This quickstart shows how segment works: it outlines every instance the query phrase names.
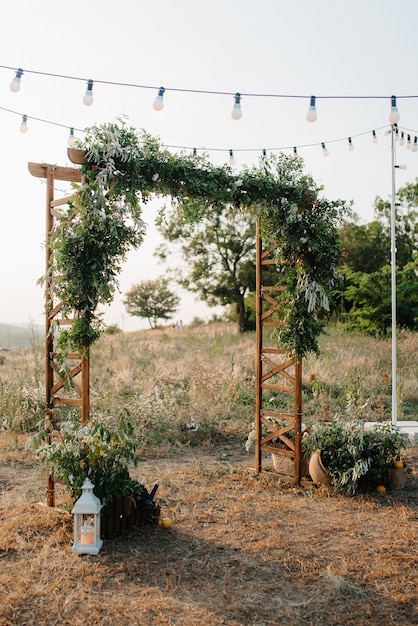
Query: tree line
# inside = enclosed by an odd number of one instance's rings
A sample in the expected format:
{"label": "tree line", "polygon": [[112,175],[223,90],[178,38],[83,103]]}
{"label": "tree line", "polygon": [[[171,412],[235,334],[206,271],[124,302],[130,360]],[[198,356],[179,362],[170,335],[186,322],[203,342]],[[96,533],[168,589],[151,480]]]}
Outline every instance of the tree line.
{"label": "tree line", "polygon": [[[209,206],[200,222],[187,223],[175,206],[165,214],[158,227],[165,241],[156,252],[160,260],[169,264],[168,275],[153,281],[146,281],[132,286],[124,301],[128,314],[147,318],[151,327],[156,327],[160,321],[172,319],[179,305],[179,299],[175,292],[176,284],[196,294],[210,306],[222,305],[228,307],[228,317],[235,321],[241,333],[255,328],[255,224],[253,218],[236,212],[220,203]],[[339,231],[341,246],[340,282],[335,289],[331,310],[322,314],[346,324],[348,328],[375,335],[386,335],[391,328],[391,203],[377,196],[374,203],[374,219],[364,225],[356,214],[342,222]],[[396,255],[397,323],[402,328],[418,331],[418,179],[398,190],[396,206]],[[278,279],[276,269],[272,266],[268,284],[275,284]]]}

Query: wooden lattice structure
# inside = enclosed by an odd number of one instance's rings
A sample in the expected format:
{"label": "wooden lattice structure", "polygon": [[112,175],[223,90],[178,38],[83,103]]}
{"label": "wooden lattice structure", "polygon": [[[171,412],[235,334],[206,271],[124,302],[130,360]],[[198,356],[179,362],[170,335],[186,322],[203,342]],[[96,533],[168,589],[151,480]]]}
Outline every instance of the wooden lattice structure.
{"label": "wooden lattice structure", "polygon": [[[257,474],[262,470],[262,453],[273,453],[279,458],[290,460],[295,483],[299,484],[301,480],[302,459],[301,454],[302,376],[301,360],[296,360],[287,352],[279,348],[271,337],[271,330],[283,323],[278,314],[277,295],[283,288],[266,284],[268,273],[265,269],[274,264],[274,247],[264,247],[257,228],[256,259],[257,295],[256,360],[256,394],[255,423],[256,427],[255,470]],[[46,289],[45,362],[46,404],[45,422],[48,427],[55,422],[54,413],[58,407],[79,407],[81,415],[81,425],[85,424],[89,418],[90,388],[90,366],[88,357],[75,354],[67,354],[67,365],[64,375],[56,359],[55,342],[61,326],[72,324],[71,318],[64,314],[64,302],[54,302],[52,293]],[[46,240],[54,226],[54,219],[60,216],[60,208],[69,202],[71,196],[54,199],[55,181],[81,182],[81,172],[75,168],[44,164],[28,163],[29,170],[32,175],[46,180]],[[55,487],[53,475],[46,475],[46,498],[48,506],[55,506]],[[276,409],[270,401],[273,394],[287,397],[286,408]],[[46,275],[51,265],[51,251],[46,244]],[[286,421],[286,425],[278,427],[277,420]]]}
{"label": "wooden lattice structure", "polygon": [[255,470],[257,474],[262,470],[262,461],[263,453],[275,454],[277,459],[291,460],[290,466],[293,470],[294,484],[300,484],[302,476],[301,429],[302,407],[302,362],[293,358],[289,353],[279,348],[271,333],[283,322],[278,313],[278,295],[287,288],[268,285],[268,268],[274,265],[274,247],[261,239],[257,229],[256,254],[256,394],[255,419],[256,423],[255,460]]}
{"label": "wooden lattice structure", "polygon": [[[89,416],[89,397],[90,393],[89,374],[89,357],[76,354],[69,354],[64,374],[56,359],[55,343],[59,332],[59,327],[72,324],[72,319],[63,313],[63,302],[55,302],[49,290],[46,290],[45,315],[45,377],[46,399],[45,424],[48,429],[55,424],[54,412],[59,407],[78,407],[81,414],[81,425],[85,424]],[[54,226],[54,219],[60,216],[60,208],[67,204],[71,196],[55,199],[55,181],[81,182],[81,175],[79,169],[45,164],[29,163],[28,168],[32,175],[46,180],[46,274],[50,268],[51,254],[48,244],[48,237]],[[55,505],[55,485],[53,476],[48,474],[46,478],[46,504],[51,507]],[[50,280],[58,279],[60,277],[51,277]]]}

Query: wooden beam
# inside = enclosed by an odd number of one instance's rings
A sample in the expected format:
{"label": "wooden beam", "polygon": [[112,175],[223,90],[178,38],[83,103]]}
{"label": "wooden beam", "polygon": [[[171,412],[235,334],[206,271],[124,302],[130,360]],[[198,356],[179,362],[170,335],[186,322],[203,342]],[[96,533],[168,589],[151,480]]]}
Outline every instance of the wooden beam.
{"label": "wooden beam", "polygon": [[82,400],[80,399],[72,399],[68,398],[54,397],[54,406],[57,405],[75,406],[80,407],[82,406]]}
{"label": "wooden beam", "polygon": [[262,432],[260,415],[263,407],[262,389],[261,387],[262,365],[263,333],[262,319],[262,267],[261,262],[263,253],[259,222],[257,219],[256,226],[256,338],[255,373],[256,382],[255,399],[255,472],[258,476],[262,469],[262,457],[260,443]]}
{"label": "wooden beam", "polygon": [[60,199],[52,201],[50,205],[52,207],[61,206],[68,203],[70,201],[74,198],[74,193],[73,195],[64,197]]}
{"label": "wooden beam", "polygon": [[47,173],[53,171],[53,179],[60,180],[71,182],[82,182],[82,176],[80,170],[75,168],[58,166],[54,165],[29,162],[28,167],[30,174],[36,177],[43,178],[47,178]]}

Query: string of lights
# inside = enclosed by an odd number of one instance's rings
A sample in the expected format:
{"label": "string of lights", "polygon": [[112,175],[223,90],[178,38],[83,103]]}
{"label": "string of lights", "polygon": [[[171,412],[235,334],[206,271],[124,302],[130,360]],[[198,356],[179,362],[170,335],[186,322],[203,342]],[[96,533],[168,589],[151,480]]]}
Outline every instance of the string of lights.
{"label": "string of lights", "polygon": [[81,81],[86,83],[86,90],[83,97],[83,103],[87,106],[92,105],[94,101],[93,90],[94,84],[110,85],[116,87],[122,87],[156,91],[157,95],[153,102],[153,109],[160,112],[164,107],[164,94],[169,91],[174,92],[195,94],[232,96],[234,100],[231,116],[234,120],[240,120],[243,114],[241,103],[242,98],[308,99],[309,107],[305,118],[310,122],[315,122],[318,117],[316,106],[317,100],[325,100],[332,99],[347,100],[360,99],[364,100],[377,99],[390,99],[390,108],[389,119],[390,123],[399,123],[400,116],[397,106],[397,99],[413,99],[418,98],[416,94],[404,95],[321,95],[262,93],[240,92],[172,87],[158,87],[154,85],[148,85],[87,78],[20,68],[16,68],[0,64],[0,69],[14,71],[15,75],[10,84],[10,90],[15,93],[20,90],[22,77],[25,73],[59,79],[75,81]]}
{"label": "string of lights", "polygon": [[[396,128],[395,138],[398,142],[414,152],[418,150],[418,131],[407,129],[400,130],[397,126],[400,119],[400,115],[397,106],[397,99],[418,98],[418,95],[405,95],[397,96],[391,95],[390,100],[390,108],[389,117],[390,129],[386,126],[340,138],[308,144],[303,144],[296,146],[284,146],[259,149],[261,148],[201,148],[189,146],[165,145],[169,149],[190,150],[195,154],[199,152],[224,152],[229,155],[229,165],[235,165],[235,153],[252,152],[261,152],[264,157],[269,152],[275,152],[291,150],[296,157],[299,149],[310,148],[321,146],[323,155],[329,156],[328,144],[347,141],[348,151],[354,151],[354,139],[371,133],[373,142],[378,142],[377,131],[386,129],[385,134],[389,134],[393,124]],[[153,105],[154,110],[161,111],[164,107],[164,95],[166,91],[215,95],[226,95],[235,97],[231,115],[233,119],[238,120],[242,117],[241,97],[274,98],[309,98],[309,106],[306,118],[308,122],[315,122],[318,118],[316,103],[318,99],[386,99],[390,96],[376,95],[335,95],[311,96],[290,94],[258,93],[247,93],[159,87]],[[9,66],[0,65],[0,69],[14,71],[15,75],[9,86],[12,92],[16,93],[20,90],[22,77],[24,73],[76,81],[86,81],[86,90],[82,100],[87,107],[93,103],[93,88],[94,82],[118,87],[127,87],[156,90],[156,86],[101,80],[85,79],[81,77],[50,73],[42,71],[17,69]],[[28,121],[32,120],[68,129],[69,133],[67,141],[70,146],[76,141],[75,131],[83,133],[83,129],[25,114],[0,106],[0,110],[17,115],[21,117],[20,131],[25,134],[28,130]]]}
{"label": "string of lights", "polygon": [[[293,155],[298,156],[299,149],[313,148],[321,146],[324,157],[329,155],[328,145],[343,142],[348,142],[348,151],[354,151],[354,139],[370,134],[373,144],[378,142],[378,131],[385,131],[384,135],[389,135],[391,126],[385,125],[374,129],[353,134],[347,137],[341,137],[322,142],[293,145],[276,146],[268,148],[243,148],[227,149],[223,147],[196,147],[183,145],[163,144],[166,148],[185,151],[191,151],[195,156],[199,152],[201,153],[222,152],[229,155],[229,163],[231,166],[235,165],[235,153],[253,153],[257,152],[266,158],[268,151],[269,153],[292,151]],[[69,146],[75,145],[76,137],[75,132],[83,134],[85,129],[77,128],[69,125],[21,113],[6,107],[0,106],[0,110],[21,117],[20,132],[25,134],[28,130],[28,121],[31,120],[69,130],[67,141]],[[395,129],[395,139],[401,146],[404,145],[414,153],[418,150],[418,130],[406,129],[400,130],[396,124]]]}

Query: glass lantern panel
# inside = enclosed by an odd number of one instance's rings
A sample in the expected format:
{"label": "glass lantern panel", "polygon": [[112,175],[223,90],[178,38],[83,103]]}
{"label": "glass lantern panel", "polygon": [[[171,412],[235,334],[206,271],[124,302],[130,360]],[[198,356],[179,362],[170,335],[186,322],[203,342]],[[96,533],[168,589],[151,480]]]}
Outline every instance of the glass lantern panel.
{"label": "glass lantern panel", "polygon": [[94,517],[90,514],[81,514],[76,516],[76,542],[82,545],[93,545],[95,542],[95,522]]}

